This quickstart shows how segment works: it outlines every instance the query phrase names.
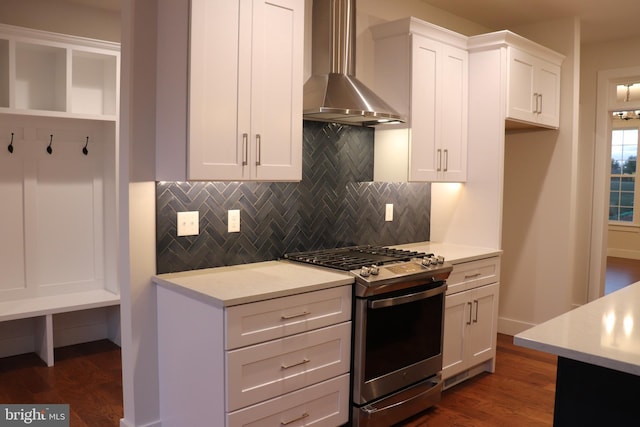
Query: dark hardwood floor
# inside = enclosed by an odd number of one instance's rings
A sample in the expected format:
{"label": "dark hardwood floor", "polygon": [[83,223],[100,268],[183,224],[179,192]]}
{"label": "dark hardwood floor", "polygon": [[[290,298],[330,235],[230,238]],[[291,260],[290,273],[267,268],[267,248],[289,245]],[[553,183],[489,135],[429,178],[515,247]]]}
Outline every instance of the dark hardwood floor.
{"label": "dark hardwood floor", "polygon": [[55,349],[55,367],[49,367],[33,353],[0,359],[0,403],[32,404],[37,403],[58,403],[70,405],[70,427],[116,427],[123,416],[121,368],[121,356],[120,347],[107,340]]}
{"label": "dark hardwood floor", "polygon": [[608,294],[628,285],[635,282],[640,281],[640,260],[614,257],[607,257],[606,275],[605,282],[605,294]]}
{"label": "dark hardwood floor", "polygon": [[444,391],[441,402],[434,407],[400,424],[406,427],[506,427],[549,426],[553,425],[553,412],[555,392],[556,356],[513,345],[513,337],[499,333],[498,340],[496,362],[496,371],[492,374],[484,373]]}
{"label": "dark hardwood floor", "polygon": [[[555,389],[556,356],[515,346],[511,336],[498,334],[496,372],[492,374],[483,373],[444,392],[441,402],[434,407],[402,423],[403,427],[507,427],[552,426]],[[66,403],[70,405],[71,427],[117,427],[123,415],[120,349],[114,344],[106,340],[55,349],[55,367],[48,368],[34,353],[0,359],[0,403]],[[607,264],[607,293],[640,280],[640,261],[609,257]]]}

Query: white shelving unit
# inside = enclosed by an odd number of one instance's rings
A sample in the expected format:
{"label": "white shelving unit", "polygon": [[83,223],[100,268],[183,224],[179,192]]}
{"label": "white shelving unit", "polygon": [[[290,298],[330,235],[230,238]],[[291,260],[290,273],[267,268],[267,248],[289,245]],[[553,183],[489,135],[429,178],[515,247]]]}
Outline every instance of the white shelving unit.
{"label": "white shelving unit", "polygon": [[0,256],[3,260],[3,273],[0,277],[0,357],[34,351],[50,366],[54,364],[53,347],[106,338],[119,343],[119,292],[116,263],[117,150],[120,52],[118,44],[4,25],[0,25],[0,198],[9,221],[0,221]]}
{"label": "white shelving unit", "polygon": [[119,80],[119,44],[57,34],[0,24],[0,69],[5,70],[0,75],[0,113],[23,114],[116,121]]}

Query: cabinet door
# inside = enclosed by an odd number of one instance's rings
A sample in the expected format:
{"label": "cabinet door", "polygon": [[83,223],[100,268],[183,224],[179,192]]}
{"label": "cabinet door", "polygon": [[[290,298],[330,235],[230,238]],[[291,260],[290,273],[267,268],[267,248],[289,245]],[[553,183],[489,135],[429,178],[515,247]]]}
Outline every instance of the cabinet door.
{"label": "cabinet door", "polygon": [[188,178],[196,180],[300,180],[302,159],[302,115],[304,3],[294,0],[245,0],[227,1],[193,0],[191,6],[189,84]]}
{"label": "cabinet door", "polygon": [[441,110],[437,104],[438,91],[436,82],[439,74],[437,70],[439,53],[442,48],[440,43],[415,34],[410,37],[412,41],[411,112],[409,181],[436,181],[442,164],[442,150],[437,146],[440,138],[440,123]]}
{"label": "cabinet door", "polygon": [[249,164],[254,171],[253,178],[260,180],[301,180],[302,150],[302,109],[304,18],[304,2],[297,0],[254,0],[253,21],[253,35],[251,115],[251,150],[249,154]]}
{"label": "cabinet door", "polygon": [[468,55],[467,51],[449,46],[444,46],[441,58],[442,70],[440,82],[437,86],[441,92],[441,108],[442,112],[441,121],[440,144],[442,152],[442,174],[441,179],[447,181],[465,181],[467,165],[467,143],[468,91]]}
{"label": "cabinet door", "polygon": [[442,375],[444,379],[448,378],[466,369],[468,365],[465,363],[466,343],[466,336],[468,332],[468,327],[471,323],[472,317],[472,306],[469,301],[468,292],[462,292],[460,293],[446,296],[445,301],[444,327],[443,348],[443,371]]}
{"label": "cabinet door", "polygon": [[499,284],[495,283],[490,285],[485,286],[474,289],[471,300],[472,308],[472,316],[471,325],[472,331],[469,344],[469,367],[489,359],[495,356],[497,333],[498,299]]}
{"label": "cabinet door", "polygon": [[536,74],[536,84],[537,90],[540,95],[538,110],[538,119],[541,124],[555,128],[559,127],[559,113],[560,91],[560,67],[542,60]]}
{"label": "cabinet door", "polygon": [[555,128],[559,127],[560,67],[533,55],[509,46],[508,79],[508,91],[507,118]]}
{"label": "cabinet door", "polygon": [[412,37],[412,73],[409,181],[464,181],[466,177],[467,128],[468,106],[468,55],[466,51],[414,34]]}
{"label": "cabinet door", "polygon": [[530,54],[509,46],[507,114],[507,118],[529,122],[533,122],[537,121],[535,110],[536,109],[535,88],[535,66],[536,58]]}
{"label": "cabinet door", "polygon": [[217,180],[248,178],[244,174],[243,160],[249,137],[249,107],[251,95],[249,91],[251,42],[251,4],[246,1],[227,1],[191,0],[189,79],[189,89],[187,175],[189,179]]}

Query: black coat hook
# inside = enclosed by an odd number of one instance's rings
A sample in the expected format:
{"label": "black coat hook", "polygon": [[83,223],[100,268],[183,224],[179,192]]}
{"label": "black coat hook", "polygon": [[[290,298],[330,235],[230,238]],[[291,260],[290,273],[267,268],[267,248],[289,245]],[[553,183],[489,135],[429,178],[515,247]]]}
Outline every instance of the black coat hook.
{"label": "black coat hook", "polygon": [[82,150],[82,151],[85,156],[88,155],[88,148],[87,148],[89,140],[89,135],[88,137],[87,135],[85,144]]}
{"label": "black coat hook", "polygon": [[9,152],[9,153],[13,153],[14,149],[13,144],[14,134],[12,131],[11,135],[11,139],[10,143],[7,148]]}
{"label": "black coat hook", "polygon": [[52,146],[53,134],[50,135],[50,140],[49,144],[46,149],[46,150],[48,154],[52,154],[53,151]]}

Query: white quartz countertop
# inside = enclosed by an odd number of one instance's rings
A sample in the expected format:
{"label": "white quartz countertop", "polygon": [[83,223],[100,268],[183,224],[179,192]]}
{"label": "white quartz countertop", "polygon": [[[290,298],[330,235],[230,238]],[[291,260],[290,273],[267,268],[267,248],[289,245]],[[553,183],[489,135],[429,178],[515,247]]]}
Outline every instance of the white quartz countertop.
{"label": "white quartz countertop", "polygon": [[444,256],[446,260],[454,264],[476,260],[493,256],[497,256],[502,254],[502,250],[471,246],[433,242],[418,242],[396,245],[392,247],[434,254]]}
{"label": "white quartz countertop", "polygon": [[515,336],[514,344],[549,353],[598,366],[612,369],[635,375],[640,375],[640,281],[579,307],[541,324],[535,326]]}
{"label": "white quartz countertop", "polygon": [[[236,305],[355,283],[354,278],[348,273],[284,260],[280,260],[171,273],[157,275],[152,279],[155,284],[220,307]],[[441,255],[454,264],[501,254],[501,250],[428,242],[418,242],[399,245],[393,247]]]}
{"label": "white quartz countertop", "polygon": [[355,279],[348,273],[309,266],[288,261],[269,261],[264,262],[163,274],[154,277],[153,281],[159,285],[199,300],[218,306],[231,306],[344,285],[351,285]]}

